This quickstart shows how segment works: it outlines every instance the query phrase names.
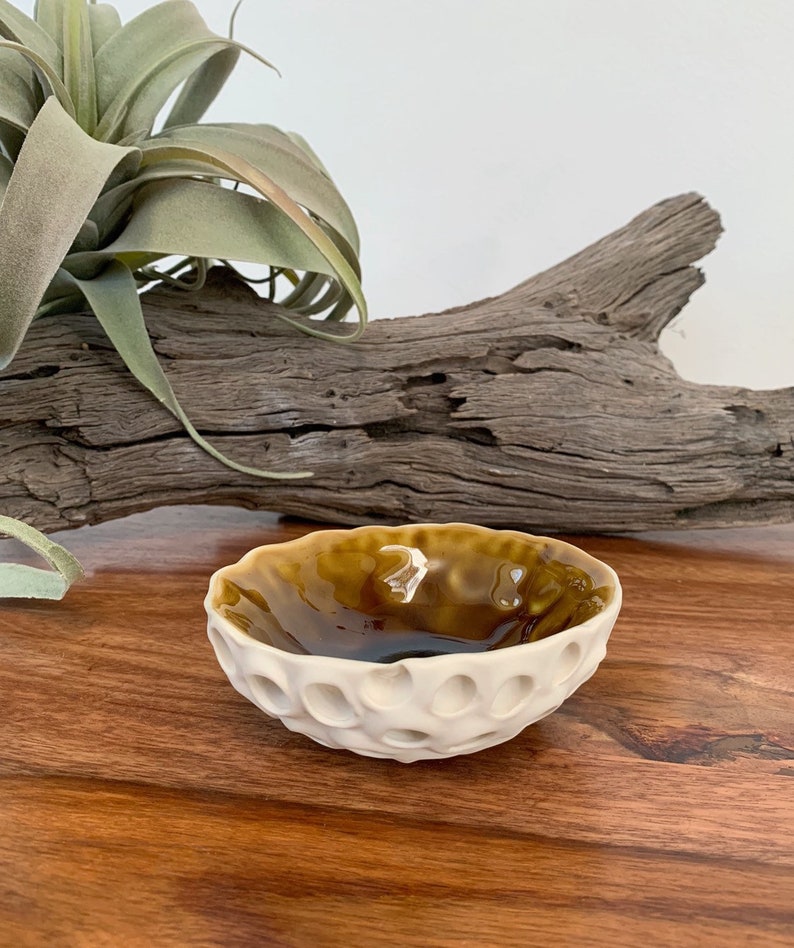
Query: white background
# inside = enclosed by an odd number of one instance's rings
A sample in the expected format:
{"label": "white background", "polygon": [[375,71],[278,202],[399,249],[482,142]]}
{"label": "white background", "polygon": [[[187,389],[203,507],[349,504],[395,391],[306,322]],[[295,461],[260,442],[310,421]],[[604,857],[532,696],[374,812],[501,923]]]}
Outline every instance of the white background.
{"label": "white background", "polygon": [[[301,132],[320,154],[353,209],[363,235],[364,280],[373,315],[404,315],[436,310],[500,292],[584,247],[659,199],[684,191],[699,190],[722,214],[726,231],[715,253],[704,261],[708,282],[663,337],[663,347],[684,376],[700,381],[770,387],[794,384],[794,184],[794,0],[319,0],[247,0],[238,17],[237,37],[279,65],[283,79],[251,60],[243,63],[208,118],[216,120],[266,121]],[[198,0],[197,5],[217,31],[225,33],[232,0]],[[124,20],[151,4],[145,0],[116,0]]]}

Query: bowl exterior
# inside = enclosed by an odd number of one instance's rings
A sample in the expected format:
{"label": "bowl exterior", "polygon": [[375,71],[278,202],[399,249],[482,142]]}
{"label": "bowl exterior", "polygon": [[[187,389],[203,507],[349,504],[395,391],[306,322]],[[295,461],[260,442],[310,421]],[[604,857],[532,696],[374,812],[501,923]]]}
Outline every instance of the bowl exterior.
{"label": "bowl exterior", "polygon": [[208,634],[220,664],[234,688],[270,716],[279,718],[288,729],[304,734],[327,747],[347,749],[366,756],[409,762],[471,753],[509,740],[530,724],[551,713],[595,672],[606,653],[606,644],[621,606],[621,588],[614,572],[615,596],[605,611],[581,624],[535,642],[491,651],[406,659],[388,664],[288,653],[248,637],[213,609],[207,596]]}

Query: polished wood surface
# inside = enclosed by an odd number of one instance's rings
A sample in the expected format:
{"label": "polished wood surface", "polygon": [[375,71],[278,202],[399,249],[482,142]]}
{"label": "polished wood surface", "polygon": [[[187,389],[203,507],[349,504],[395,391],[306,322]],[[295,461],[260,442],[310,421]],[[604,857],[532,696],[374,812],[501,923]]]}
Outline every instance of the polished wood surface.
{"label": "polished wood surface", "polygon": [[[202,601],[210,572],[254,546],[303,534],[312,526],[266,514],[213,508],[165,509],[63,536],[89,569],[89,578],[62,603],[0,602],[0,944],[11,946],[122,946],[769,945],[794,945],[794,527],[573,540],[617,569],[624,583],[625,605],[599,672],[557,712],[505,745],[453,760],[402,765],[324,749],[267,718],[228,685],[206,640]],[[19,553],[3,542],[0,555]]]}

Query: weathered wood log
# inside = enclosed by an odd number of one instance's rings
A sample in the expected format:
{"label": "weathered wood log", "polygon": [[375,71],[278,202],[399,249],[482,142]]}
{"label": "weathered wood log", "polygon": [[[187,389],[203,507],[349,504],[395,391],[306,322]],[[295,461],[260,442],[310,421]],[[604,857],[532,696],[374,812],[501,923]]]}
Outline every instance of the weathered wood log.
{"label": "weathered wood log", "polygon": [[146,310],[151,337],[182,403],[200,430],[234,459],[280,471],[311,470],[315,476],[303,481],[264,481],[234,472],[207,456],[184,434],[178,422],[133,380],[89,314],[42,319],[34,325],[18,358],[0,377],[0,510],[49,530],[96,522],[161,505],[206,502],[242,505],[334,522],[464,520],[544,531],[616,531],[794,520],[794,389],[763,392],[692,384],[681,379],[656,345],[659,334],[704,280],[692,264],[713,249],[720,232],[719,216],[697,195],[685,195],[658,204],[587,250],[498,297],[435,315],[375,321],[354,347],[317,342],[284,325],[248,288],[221,272],[198,296],[163,290],[149,295]]}

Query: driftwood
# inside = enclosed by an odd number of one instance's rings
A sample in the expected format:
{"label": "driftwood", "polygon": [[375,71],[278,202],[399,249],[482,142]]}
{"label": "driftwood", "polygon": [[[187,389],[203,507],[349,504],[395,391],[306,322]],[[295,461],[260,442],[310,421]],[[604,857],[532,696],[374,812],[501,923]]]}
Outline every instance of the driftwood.
{"label": "driftwood", "polygon": [[0,376],[0,511],[50,530],[101,521],[160,505],[207,502],[256,507],[333,522],[463,520],[544,531],[613,531],[776,522],[794,520],[794,389],[764,392],[693,384],[681,379],[656,345],[659,334],[704,280],[692,264],[713,249],[721,229],[717,214],[696,194],[662,202],[579,255],[495,298],[439,314],[374,322],[354,347],[317,342],[284,325],[248,288],[220,272],[199,296],[160,291],[148,296],[147,317],[152,339],[184,406],[200,430],[234,459],[280,471],[312,470],[316,476],[304,481],[262,481],[227,469],[197,448],[173,418],[126,372],[92,317],[79,315],[38,320],[14,364]]}

